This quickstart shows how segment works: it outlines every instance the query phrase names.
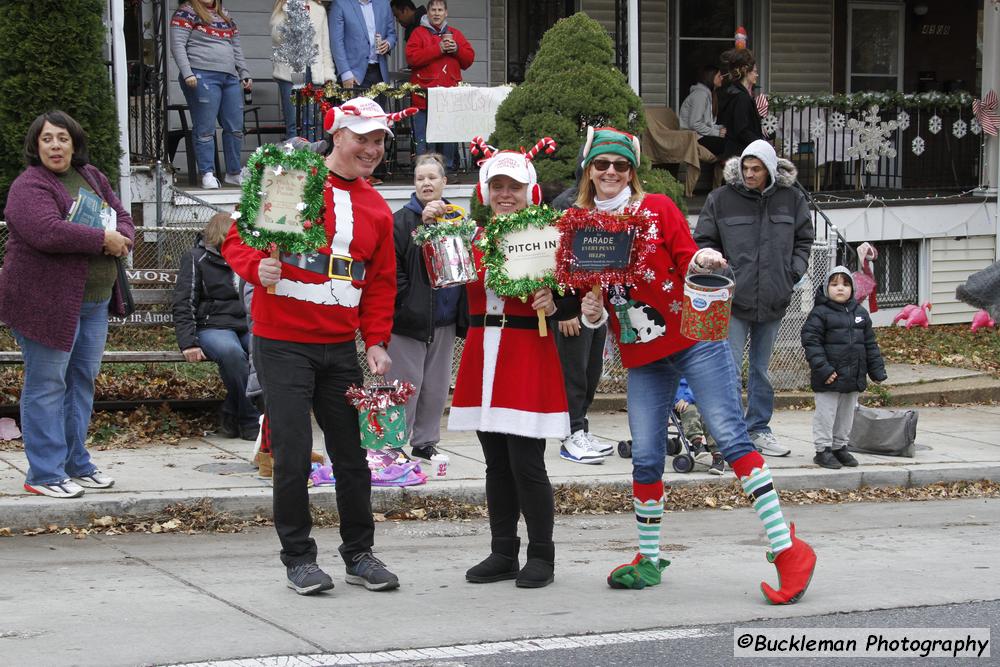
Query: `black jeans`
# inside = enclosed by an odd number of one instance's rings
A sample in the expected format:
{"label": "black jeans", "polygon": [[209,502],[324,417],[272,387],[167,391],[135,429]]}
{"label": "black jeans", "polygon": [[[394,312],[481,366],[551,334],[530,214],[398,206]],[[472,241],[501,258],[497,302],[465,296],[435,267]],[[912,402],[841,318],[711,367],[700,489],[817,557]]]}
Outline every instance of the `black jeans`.
{"label": "black jeans", "polygon": [[593,329],[581,325],[580,336],[563,336],[555,326],[552,330],[562,366],[570,419],[571,431],[589,430],[586,416],[592,403],[602,375],[603,367],[603,353],[608,329],[606,325]]}
{"label": "black jeans", "polygon": [[703,136],[699,138],[698,142],[709,150],[718,158],[723,153],[725,146],[725,138],[716,136]]}
{"label": "black jeans", "polygon": [[287,566],[316,561],[317,547],[310,535],[312,524],[307,488],[312,440],[311,409],[322,430],[336,480],[336,495],[343,543],[339,550],[346,564],[358,553],[370,551],[374,542],[374,523],[371,506],[371,480],[365,452],[361,447],[358,414],[344,397],[349,385],[363,383],[354,341],[334,344],[307,344],[254,337],[254,361],[263,390],[270,427],[273,467],[273,510],[275,527],[281,543],[281,560]]}
{"label": "black jeans", "polygon": [[492,538],[516,538],[519,515],[524,515],[529,541],[533,544],[552,544],[554,517],[554,501],[553,492],[544,463],[545,440],[505,434],[476,431],[484,452],[486,467],[486,494]]}

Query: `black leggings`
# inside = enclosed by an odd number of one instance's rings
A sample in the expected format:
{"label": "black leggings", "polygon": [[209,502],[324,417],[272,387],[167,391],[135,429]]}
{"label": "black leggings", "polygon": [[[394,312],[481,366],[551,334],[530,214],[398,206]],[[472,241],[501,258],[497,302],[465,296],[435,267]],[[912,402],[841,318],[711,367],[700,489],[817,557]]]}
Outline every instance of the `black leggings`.
{"label": "black leggings", "polygon": [[548,544],[552,542],[554,515],[554,500],[552,487],[544,463],[545,439],[476,431],[482,446],[486,463],[486,493],[491,533],[494,538],[516,538],[519,515],[524,514],[530,544]]}

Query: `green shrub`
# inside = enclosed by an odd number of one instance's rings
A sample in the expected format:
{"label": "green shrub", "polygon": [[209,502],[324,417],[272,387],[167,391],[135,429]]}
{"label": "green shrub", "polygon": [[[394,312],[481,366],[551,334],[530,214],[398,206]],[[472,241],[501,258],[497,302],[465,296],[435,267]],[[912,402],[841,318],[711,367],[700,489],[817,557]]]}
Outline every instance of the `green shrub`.
{"label": "green shrub", "polygon": [[106,29],[102,21],[103,11],[107,3],[103,0],[62,0],[57,3],[17,2],[0,2],[0,146],[0,215],[10,184],[24,168],[22,157],[24,137],[32,120],[45,111],[60,109],[74,117],[86,131],[91,162],[105,173],[114,184],[117,180],[120,152],[115,104],[104,50]]}

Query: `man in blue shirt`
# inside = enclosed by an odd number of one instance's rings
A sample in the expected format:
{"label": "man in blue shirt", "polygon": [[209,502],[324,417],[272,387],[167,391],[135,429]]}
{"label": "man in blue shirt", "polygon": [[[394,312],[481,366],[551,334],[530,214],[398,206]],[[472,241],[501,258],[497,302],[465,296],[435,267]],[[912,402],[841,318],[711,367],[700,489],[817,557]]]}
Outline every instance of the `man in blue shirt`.
{"label": "man in blue shirt", "polygon": [[388,81],[387,55],[396,44],[395,24],[388,0],[334,0],[329,11],[329,31],[333,56],[338,76],[345,89],[360,86],[364,91],[379,82]]}

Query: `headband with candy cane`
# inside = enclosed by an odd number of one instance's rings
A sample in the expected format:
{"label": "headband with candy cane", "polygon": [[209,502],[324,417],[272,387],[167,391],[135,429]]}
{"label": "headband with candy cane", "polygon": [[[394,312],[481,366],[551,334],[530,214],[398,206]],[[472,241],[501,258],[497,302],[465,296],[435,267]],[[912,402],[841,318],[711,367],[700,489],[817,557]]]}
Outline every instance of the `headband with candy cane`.
{"label": "headband with candy cane", "polygon": [[396,122],[408,117],[414,116],[419,110],[415,107],[409,107],[397,112],[385,114],[378,114],[365,116],[362,111],[352,104],[347,103],[339,107],[331,107],[326,113],[324,120],[324,131],[330,134],[338,120],[347,116],[354,116],[372,119],[384,118],[390,126]]}
{"label": "headband with candy cane", "polygon": [[498,150],[494,147],[488,145],[482,136],[475,136],[470,142],[470,152],[471,156],[480,158],[477,162],[477,166],[481,166],[483,162],[491,158]]}
{"label": "headband with candy cane", "polygon": [[490,145],[480,136],[476,136],[470,142],[470,154],[474,157],[479,157],[477,164],[480,168],[479,181],[477,188],[477,193],[481,202],[485,203],[488,185],[484,178],[489,170],[489,161],[501,154],[511,154],[520,155],[526,161],[526,169],[529,179],[528,186],[530,203],[537,204],[541,202],[541,190],[537,183],[537,176],[532,163],[533,159],[543,153],[549,156],[557,150],[557,143],[550,137],[544,137],[528,150],[521,148],[520,152],[514,151],[501,151]]}
{"label": "headband with candy cane", "polygon": [[532,160],[537,156],[539,152],[543,152],[548,155],[550,155],[555,152],[557,146],[554,140],[550,137],[543,137],[530,149],[525,154],[526,159]]}

